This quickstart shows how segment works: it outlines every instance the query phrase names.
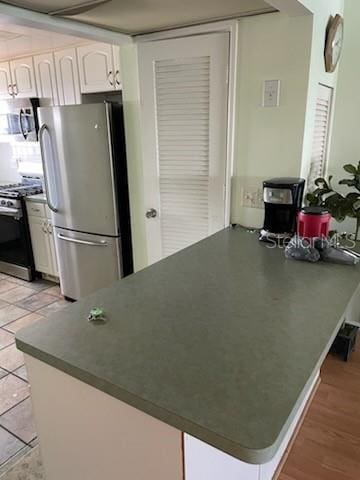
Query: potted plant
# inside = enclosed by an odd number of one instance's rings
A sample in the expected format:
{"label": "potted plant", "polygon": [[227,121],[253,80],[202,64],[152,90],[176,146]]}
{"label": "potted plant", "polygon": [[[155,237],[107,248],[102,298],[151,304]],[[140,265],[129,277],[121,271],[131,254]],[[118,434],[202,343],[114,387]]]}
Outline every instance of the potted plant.
{"label": "potted plant", "polygon": [[355,239],[357,242],[360,228],[360,161],[357,166],[350,164],[342,166],[346,173],[350,175],[350,178],[346,178],[339,181],[338,184],[348,186],[351,190],[348,194],[343,194],[335,190],[332,185],[333,175],[329,176],[328,180],[322,177],[315,179],[316,190],[307,194],[306,198],[310,206],[321,206],[327,209],[335,220],[342,223],[346,217],[356,219]]}

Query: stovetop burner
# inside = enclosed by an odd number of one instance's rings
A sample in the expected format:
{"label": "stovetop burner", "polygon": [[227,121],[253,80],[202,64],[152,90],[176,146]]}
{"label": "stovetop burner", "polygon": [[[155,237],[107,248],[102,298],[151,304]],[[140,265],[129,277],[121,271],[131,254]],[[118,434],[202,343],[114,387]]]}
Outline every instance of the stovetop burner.
{"label": "stovetop burner", "polygon": [[7,198],[19,198],[43,193],[43,190],[41,182],[34,182],[30,183],[25,181],[24,183],[12,184],[0,186],[0,197]]}

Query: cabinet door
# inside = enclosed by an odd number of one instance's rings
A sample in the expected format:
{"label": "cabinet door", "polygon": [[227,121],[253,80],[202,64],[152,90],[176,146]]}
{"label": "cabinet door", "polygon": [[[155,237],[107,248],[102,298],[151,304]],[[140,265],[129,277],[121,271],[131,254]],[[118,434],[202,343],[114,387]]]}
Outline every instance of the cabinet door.
{"label": "cabinet door", "polygon": [[12,90],[11,81],[10,64],[7,62],[4,62],[0,63],[0,98],[12,98],[12,93],[11,95]]}
{"label": "cabinet door", "polygon": [[82,93],[107,91],[108,90],[114,90],[115,86],[115,80],[113,64],[113,56],[111,44],[97,43],[78,47],[77,50],[79,66],[79,70],[81,90]]}
{"label": "cabinet door", "polygon": [[118,46],[113,45],[112,48],[113,56],[114,76],[114,86],[116,90],[121,90],[122,88],[122,77],[121,73],[120,52],[120,47]]}
{"label": "cabinet door", "polygon": [[37,97],[37,92],[34,71],[33,61],[33,57],[23,58],[14,60],[10,62],[11,75],[12,79],[13,87],[13,92],[16,97],[20,97],[24,98],[29,97]]}
{"label": "cabinet door", "polygon": [[52,52],[40,55],[34,56],[34,65],[36,81],[38,92],[39,97],[49,99],[52,105],[59,105],[59,100],[57,88],[55,68],[54,60]]}
{"label": "cabinet door", "polygon": [[55,246],[54,231],[52,223],[50,219],[48,219],[47,226],[48,236],[51,255],[51,275],[58,277],[59,277],[58,263],[56,251]]}
{"label": "cabinet door", "polygon": [[76,54],[75,48],[68,48],[54,53],[56,75],[58,88],[59,100],[60,105],[66,105],[81,104],[81,99],[79,78]]}
{"label": "cabinet door", "polygon": [[50,247],[49,236],[47,229],[47,219],[39,217],[29,216],[29,223],[32,245],[33,253],[35,262],[35,266],[36,270],[43,273],[52,274],[52,256]]}

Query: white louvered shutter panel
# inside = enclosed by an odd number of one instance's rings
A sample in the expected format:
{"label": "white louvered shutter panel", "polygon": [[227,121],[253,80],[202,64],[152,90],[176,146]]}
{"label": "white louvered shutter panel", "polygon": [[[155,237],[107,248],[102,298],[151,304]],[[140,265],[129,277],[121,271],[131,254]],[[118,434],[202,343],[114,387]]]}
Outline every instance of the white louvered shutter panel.
{"label": "white louvered shutter panel", "polygon": [[328,139],[331,110],[333,88],[319,84],[318,95],[316,106],[315,123],[313,139],[312,151],[310,168],[308,180],[308,188],[311,192],[315,187],[315,183],[316,178],[323,176],[326,169],[328,146]]}
{"label": "white louvered shutter panel", "polygon": [[159,166],[160,180],[161,228],[162,248],[162,255],[167,256],[200,240],[209,234],[209,131],[210,65],[210,57],[204,56],[185,59],[163,60],[155,62],[155,75]]}
{"label": "white louvered shutter panel", "polygon": [[144,204],[146,215],[146,235],[148,264],[153,263],[184,248],[225,227],[228,221],[225,216],[225,198],[227,143],[227,117],[228,87],[227,76],[229,61],[229,33],[215,33],[204,35],[141,43],[138,48],[140,89],[144,183]]}

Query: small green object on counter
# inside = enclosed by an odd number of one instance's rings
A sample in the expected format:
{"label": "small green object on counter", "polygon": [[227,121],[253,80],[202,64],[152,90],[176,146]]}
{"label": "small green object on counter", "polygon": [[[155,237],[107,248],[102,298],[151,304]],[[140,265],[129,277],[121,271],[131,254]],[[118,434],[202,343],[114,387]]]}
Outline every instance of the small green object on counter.
{"label": "small green object on counter", "polygon": [[89,322],[92,321],[96,321],[100,322],[100,321],[104,322],[106,320],[105,315],[104,309],[99,307],[96,307],[91,309],[87,318]]}

